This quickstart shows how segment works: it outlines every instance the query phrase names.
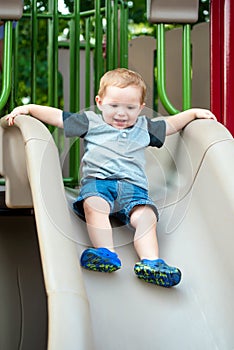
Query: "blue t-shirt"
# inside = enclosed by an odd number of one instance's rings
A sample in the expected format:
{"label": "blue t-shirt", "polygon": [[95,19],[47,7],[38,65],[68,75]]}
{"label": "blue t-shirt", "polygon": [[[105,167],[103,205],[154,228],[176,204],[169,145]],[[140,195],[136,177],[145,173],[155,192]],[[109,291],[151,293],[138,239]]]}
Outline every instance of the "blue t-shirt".
{"label": "blue t-shirt", "polygon": [[103,120],[102,115],[89,111],[82,114],[75,113],[63,112],[64,130],[66,137],[80,137],[84,139],[84,155],[82,159],[82,179],[89,177],[104,179],[113,179],[124,180],[146,189],[148,188],[148,183],[145,171],[145,148],[148,146],[161,147],[164,143],[166,132],[166,122],[162,120],[153,121],[145,116],[139,116],[136,123],[132,127],[124,129],[117,129],[108,124]]}

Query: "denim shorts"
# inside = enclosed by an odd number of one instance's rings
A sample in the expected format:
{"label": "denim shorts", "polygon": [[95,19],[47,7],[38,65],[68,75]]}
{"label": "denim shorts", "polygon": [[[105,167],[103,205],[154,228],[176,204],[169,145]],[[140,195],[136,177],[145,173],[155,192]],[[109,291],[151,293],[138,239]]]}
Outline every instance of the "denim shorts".
{"label": "denim shorts", "polygon": [[97,196],[102,198],[108,202],[110,206],[110,216],[116,217],[123,223],[128,225],[130,222],[130,217],[132,209],[136,206],[143,205],[150,206],[153,210],[158,220],[159,217],[157,208],[153,201],[150,198],[147,190],[128,182],[123,180],[114,180],[102,179],[88,178],[83,181],[78,198],[73,205],[74,211],[83,219],[85,219],[83,204],[84,199],[89,198],[87,197]]}

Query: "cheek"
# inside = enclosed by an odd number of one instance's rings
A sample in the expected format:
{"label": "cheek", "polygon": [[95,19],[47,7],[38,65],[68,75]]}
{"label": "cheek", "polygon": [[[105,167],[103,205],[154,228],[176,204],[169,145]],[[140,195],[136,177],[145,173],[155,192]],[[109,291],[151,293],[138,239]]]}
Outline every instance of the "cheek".
{"label": "cheek", "polygon": [[136,114],[132,115],[129,115],[129,122],[132,122],[130,123],[135,124],[136,120],[137,122],[138,116],[139,115],[134,115]]}
{"label": "cheek", "polygon": [[116,117],[117,111],[118,110],[110,108],[105,110],[105,114],[107,118],[113,118],[115,115]]}
{"label": "cheek", "polygon": [[109,112],[103,111],[102,114],[104,121],[108,122],[108,121],[112,120],[112,119],[114,115],[114,114]]}

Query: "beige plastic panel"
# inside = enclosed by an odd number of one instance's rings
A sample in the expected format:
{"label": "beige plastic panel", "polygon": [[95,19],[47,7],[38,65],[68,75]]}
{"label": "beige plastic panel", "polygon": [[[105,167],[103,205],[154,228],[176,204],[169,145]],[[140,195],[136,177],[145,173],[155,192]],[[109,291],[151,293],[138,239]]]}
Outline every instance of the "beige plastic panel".
{"label": "beige plastic panel", "polygon": [[[33,208],[30,184],[28,178],[26,161],[25,154],[25,146],[20,130],[16,127],[12,127],[12,129],[8,129],[0,128],[1,140],[0,161],[0,175],[5,176],[6,184],[6,205],[10,208]],[[4,119],[1,119],[2,124]]]}
{"label": "beige plastic panel", "polygon": [[150,22],[155,23],[193,23],[197,22],[198,18],[199,0],[147,0],[147,17]]}
{"label": "beige plastic panel", "polygon": [[3,20],[18,20],[22,17],[23,7],[23,0],[0,0],[0,19]]}
{"label": "beige plastic panel", "polygon": [[1,258],[0,271],[0,298],[1,302],[0,325],[0,349],[5,350],[24,349],[45,350],[47,345],[48,320],[47,311],[47,298],[45,292],[36,232],[34,219],[33,216],[16,216],[13,212],[11,216],[0,216],[0,254]]}
{"label": "beige plastic panel", "polygon": [[[234,342],[233,326],[234,320],[233,288],[234,284],[234,262],[233,257],[234,233],[234,184],[233,180],[234,166],[234,142],[232,136],[221,124],[211,121],[195,121],[188,125],[182,133],[169,137],[164,147],[160,150],[149,149],[147,153],[147,170],[150,182],[150,190],[159,207],[160,219],[158,226],[158,233],[161,255],[168,263],[178,266],[182,271],[183,279],[176,288],[166,289],[145,283],[137,279],[133,271],[133,266],[138,259],[133,248],[133,233],[125,227],[119,227],[117,222],[113,222],[114,241],[123,265],[122,269],[112,274],[103,274],[87,271],[80,271],[78,264],[80,253],[90,244],[85,225],[71,210],[71,204],[77,194],[76,190],[68,190],[64,193],[57,150],[47,131],[40,122],[23,116],[17,118],[17,125],[22,132],[25,143],[27,166],[32,192],[46,292],[48,296],[49,330],[48,349],[74,349],[117,350],[121,349],[136,350],[163,350],[168,349],[211,350],[216,349],[223,350],[232,349]],[[92,331],[94,339],[94,346],[92,342]],[[34,126],[38,131],[33,132]]]}
{"label": "beige plastic panel", "polygon": [[[31,189],[41,258],[48,306],[48,350],[69,349],[74,350],[78,348],[87,349],[92,349],[92,330],[90,326],[90,319],[89,306],[85,291],[77,256],[77,245],[75,239],[67,239],[73,235],[77,235],[77,227],[72,225],[73,219],[72,214],[68,209],[63,185],[58,152],[51,135],[46,127],[36,119],[21,115],[15,118],[15,127],[8,127],[2,120],[2,126],[8,134],[3,136],[11,139],[15,134],[15,128],[19,129],[25,148],[25,159],[27,166],[27,172]],[[4,174],[8,179],[9,175],[4,167]],[[13,188],[6,186],[6,197],[8,191]],[[8,150],[4,149],[3,154],[7,154]],[[15,157],[17,157],[17,148],[15,148]]]}
{"label": "beige plastic panel", "polygon": [[197,120],[188,125],[185,132],[168,137],[164,146],[163,151],[156,152],[153,148],[147,150],[147,173],[151,180],[157,173],[157,181],[150,181],[150,192],[153,198],[157,201],[159,208],[165,207],[181,200],[191,189],[195,180],[205,153],[208,149],[218,142],[232,139],[232,138],[228,130],[221,124],[215,123],[215,132],[213,132],[214,122],[210,121]]}
{"label": "beige plastic panel", "polygon": [[[169,263],[177,266],[182,270],[183,280],[176,288],[166,289],[145,283],[136,278],[133,271],[134,264],[138,260],[133,247],[133,234],[125,227],[119,228],[117,223],[113,222],[114,239],[116,248],[123,265],[122,269],[112,274],[101,274],[84,270],[83,274],[90,304],[96,349],[161,350],[169,349],[210,350],[217,349],[222,350],[231,349],[234,342],[233,326],[234,322],[234,310],[233,297],[234,275],[233,247],[234,243],[234,184],[233,180],[234,166],[234,142],[232,136],[220,123],[197,120],[188,125],[182,133],[169,137],[164,147],[159,150],[149,148],[147,167],[151,190],[160,209],[160,220],[158,224],[158,234],[161,256]],[[79,253],[90,244],[85,229],[80,229],[79,234]],[[70,189],[67,193],[69,204],[73,201],[75,194]],[[77,219],[77,225],[81,225],[79,219]]]}

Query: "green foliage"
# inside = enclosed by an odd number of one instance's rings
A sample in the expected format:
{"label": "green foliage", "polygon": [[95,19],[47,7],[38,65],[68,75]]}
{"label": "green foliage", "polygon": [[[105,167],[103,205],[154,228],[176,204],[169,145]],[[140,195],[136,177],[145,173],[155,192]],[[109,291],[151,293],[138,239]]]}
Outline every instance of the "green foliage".
{"label": "green foliage", "polygon": [[[82,12],[94,9],[95,4],[95,0],[86,0],[84,1],[80,1],[80,11]],[[74,0],[64,0],[64,3],[71,13],[72,11],[73,13],[74,5]],[[101,0],[101,6],[104,7],[105,5],[105,0]]]}
{"label": "green foliage", "polygon": [[[27,18],[22,18],[18,25],[19,25],[19,36],[18,63],[17,61],[18,69],[18,82],[19,86],[16,103],[18,105],[22,104],[22,99],[31,95],[31,50],[32,52],[30,36],[31,38],[31,31],[30,20]],[[38,21],[38,27],[39,39],[37,47],[37,53],[36,53],[38,64],[36,68],[37,69],[36,88],[36,97],[37,95],[36,103],[43,104],[48,103],[47,98],[48,95],[47,90],[47,68],[48,70],[47,61],[47,24],[46,20],[42,19]]]}
{"label": "green foliage", "polygon": [[198,23],[204,22],[208,22],[210,17],[210,0],[199,0],[199,16]]}
{"label": "green foliage", "polygon": [[146,13],[146,0],[137,0],[130,2],[132,3],[129,9],[129,17],[131,20],[131,22],[133,22],[136,24],[144,22],[145,23],[147,22]]}

